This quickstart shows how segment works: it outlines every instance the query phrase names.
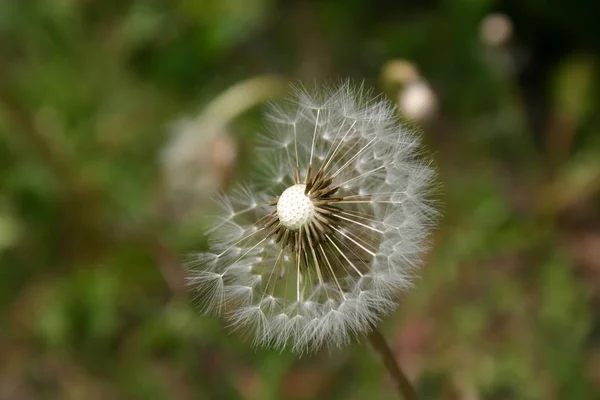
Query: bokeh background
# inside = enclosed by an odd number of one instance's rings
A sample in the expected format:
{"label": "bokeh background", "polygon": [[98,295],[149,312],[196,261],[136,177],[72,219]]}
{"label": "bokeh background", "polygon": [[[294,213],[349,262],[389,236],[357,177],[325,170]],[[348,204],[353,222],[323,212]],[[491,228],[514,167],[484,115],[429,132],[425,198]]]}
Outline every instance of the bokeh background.
{"label": "bokeh background", "polygon": [[289,82],[317,83],[352,78],[397,102],[403,118],[422,128],[426,151],[436,160],[442,188],[439,197],[443,218],[414,289],[405,295],[399,310],[381,326],[424,399],[463,400],[544,399],[600,399],[600,90],[599,79],[600,32],[596,0],[475,0],[373,1],[181,0],[169,1],[97,0],[1,0],[0,5],[0,399],[392,399],[396,397],[381,365],[366,344],[359,344],[298,359],[289,354],[253,349],[239,335],[230,335],[218,319],[201,316],[185,292],[179,255],[205,248],[204,230],[215,192],[249,176],[253,163],[254,137],[261,132],[265,102],[285,96]]}

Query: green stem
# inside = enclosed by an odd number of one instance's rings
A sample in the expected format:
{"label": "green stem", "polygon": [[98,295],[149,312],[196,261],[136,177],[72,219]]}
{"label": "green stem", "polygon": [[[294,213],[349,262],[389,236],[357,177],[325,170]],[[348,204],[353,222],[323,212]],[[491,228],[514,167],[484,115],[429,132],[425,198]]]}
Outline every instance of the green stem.
{"label": "green stem", "polygon": [[417,396],[416,392],[412,385],[400,368],[393,353],[382,334],[378,330],[374,328],[368,336],[368,338],[372,346],[380,355],[384,364],[396,386],[401,398],[408,400],[416,400]]}

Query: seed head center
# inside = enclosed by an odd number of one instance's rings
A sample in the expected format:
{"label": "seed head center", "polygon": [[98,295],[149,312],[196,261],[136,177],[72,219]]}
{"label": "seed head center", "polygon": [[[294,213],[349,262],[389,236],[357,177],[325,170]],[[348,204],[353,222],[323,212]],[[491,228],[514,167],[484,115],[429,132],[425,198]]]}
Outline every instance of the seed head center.
{"label": "seed head center", "polygon": [[285,227],[296,232],[302,226],[308,224],[315,213],[313,201],[305,194],[306,184],[297,184],[287,188],[280,196],[276,206],[277,211],[277,215],[281,224]]}

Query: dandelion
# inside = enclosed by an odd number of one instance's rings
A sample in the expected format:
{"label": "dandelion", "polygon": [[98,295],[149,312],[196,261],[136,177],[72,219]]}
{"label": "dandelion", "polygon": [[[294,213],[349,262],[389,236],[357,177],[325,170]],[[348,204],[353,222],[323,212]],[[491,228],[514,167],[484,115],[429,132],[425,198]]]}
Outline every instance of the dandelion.
{"label": "dandelion", "polygon": [[223,314],[232,329],[252,333],[253,345],[280,349],[289,348],[298,354],[330,346],[341,346],[370,331],[378,321],[396,307],[399,294],[409,287],[433,221],[434,211],[428,198],[434,174],[428,162],[419,159],[420,143],[415,133],[398,123],[393,105],[383,100],[372,99],[370,92],[347,83],[336,89],[323,89],[312,92],[296,88],[294,98],[285,104],[273,107],[268,117],[270,128],[257,151],[258,173],[252,184],[240,186],[218,200],[223,212],[209,231],[209,251],[193,255],[190,260],[189,285],[194,290],[198,302],[206,312]]}

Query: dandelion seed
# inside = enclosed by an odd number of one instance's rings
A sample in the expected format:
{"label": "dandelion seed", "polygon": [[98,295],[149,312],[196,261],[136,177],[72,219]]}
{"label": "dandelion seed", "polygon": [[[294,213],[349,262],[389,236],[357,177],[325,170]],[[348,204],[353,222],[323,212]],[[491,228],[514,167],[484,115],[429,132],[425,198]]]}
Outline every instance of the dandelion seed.
{"label": "dandelion seed", "polygon": [[194,255],[189,262],[189,283],[204,310],[223,314],[234,330],[251,331],[254,345],[282,349],[288,347],[298,354],[327,346],[340,346],[371,330],[374,324],[395,308],[399,293],[409,287],[412,274],[418,265],[435,213],[428,198],[434,174],[428,163],[418,158],[419,140],[413,132],[398,124],[394,108],[387,101],[370,99],[367,91],[344,84],[339,89],[313,92],[297,89],[293,100],[281,106],[274,106],[270,115],[271,129],[264,139],[257,158],[262,164],[260,174],[251,186],[245,186],[220,199],[224,213],[210,231],[211,251]]}

